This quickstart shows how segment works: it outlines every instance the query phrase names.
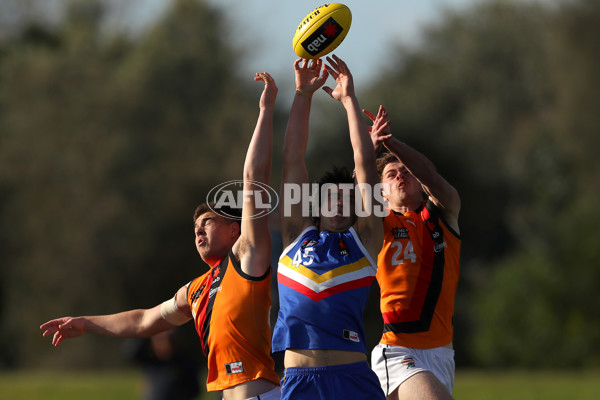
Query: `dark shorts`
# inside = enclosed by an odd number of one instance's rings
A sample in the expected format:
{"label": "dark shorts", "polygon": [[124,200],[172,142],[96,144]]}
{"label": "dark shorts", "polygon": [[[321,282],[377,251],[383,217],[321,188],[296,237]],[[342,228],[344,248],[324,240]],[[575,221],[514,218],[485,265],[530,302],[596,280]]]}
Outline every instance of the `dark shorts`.
{"label": "dark shorts", "polygon": [[368,400],[378,399],[385,400],[385,397],[376,374],[372,371],[367,362],[356,363],[322,367],[296,368],[286,368],[284,377],[281,381],[281,399],[298,400],[329,400],[333,399]]}

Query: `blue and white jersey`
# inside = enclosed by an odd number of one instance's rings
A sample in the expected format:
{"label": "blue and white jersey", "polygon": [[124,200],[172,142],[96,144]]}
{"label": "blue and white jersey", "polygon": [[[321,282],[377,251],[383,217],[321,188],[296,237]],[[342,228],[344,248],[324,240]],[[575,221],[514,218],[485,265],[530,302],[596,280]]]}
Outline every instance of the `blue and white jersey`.
{"label": "blue and white jersey", "polygon": [[353,228],[340,233],[325,231],[320,232],[313,226],[304,230],[297,239],[284,250],[278,264],[279,312],[272,339],[272,351],[276,352],[288,349],[325,349],[355,351],[366,353],[366,347],[363,320],[363,313],[370,289],[376,274],[377,266],[364,247]]}

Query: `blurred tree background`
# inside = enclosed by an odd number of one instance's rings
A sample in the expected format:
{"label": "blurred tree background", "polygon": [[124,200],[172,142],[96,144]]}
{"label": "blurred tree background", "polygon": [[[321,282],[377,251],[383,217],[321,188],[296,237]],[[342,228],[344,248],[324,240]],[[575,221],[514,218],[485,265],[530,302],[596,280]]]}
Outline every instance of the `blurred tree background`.
{"label": "blurred tree background", "polygon": [[[258,113],[257,100],[263,86],[240,74],[238,51],[218,34],[224,17],[200,0],[176,0],[161,20],[138,36],[104,29],[112,1],[70,2],[64,17],[54,24],[46,23],[35,2],[0,2],[0,17],[19,7],[30,7],[28,17],[9,27],[0,19],[0,149],[0,340],[0,367],[92,367],[121,365],[120,340],[90,336],[53,349],[37,328],[42,322],[58,316],[105,313],[152,306],[171,296],[177,288],[205,270],[193,246],[191,214],[213,185],[241,177],[243,159]],[[600,275],[599,221],[600,161],[595,154],[600,138],[600,3],[595,0],[571,0],[551,6],[532,2],[486,1],[465,12],[448,12],[439,22],[428,27],[418,45],[398,44],[391,54],[388,67],[360,98],[362,107],[373,109],[383,103],[391,113],[394,135],[427,155],[461,194],[462,276],[457,297],[455,342],[457,367],[525,367],[564,368],[600,366],[600,302],[593,300]],[[314,128],[307,162],[314,178],[333,164],[352,164],[344,114],[337,105],[320,95],[312,116]],[[277,115],[272,187],[278,187],[281,141],[288,110],[281,106]],[[381,325],[375,296],[365,317],[373,345],[379,338]],[[189,326],[191,347],[196,332]]]}

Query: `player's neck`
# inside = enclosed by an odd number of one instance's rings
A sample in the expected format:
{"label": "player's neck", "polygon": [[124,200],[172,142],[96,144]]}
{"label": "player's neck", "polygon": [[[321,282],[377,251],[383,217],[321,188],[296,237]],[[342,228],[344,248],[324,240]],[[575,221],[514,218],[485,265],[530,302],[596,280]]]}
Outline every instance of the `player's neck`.
{"label": "player's neck", "polygon": [[397,213],[404,214],[408,212],[414,211],[418,210],[421,206],[422,204],[422,200],[417,201],[415,200],[416,201],[404,202],[400,202],[396,204],[390,204],[390,209]]}
{"label": "player's neck", "polygon": [[222,256],[214,256],[202,258],[205,263],[211,268],[213,268],[219,265],[226,256],[226,255]]}

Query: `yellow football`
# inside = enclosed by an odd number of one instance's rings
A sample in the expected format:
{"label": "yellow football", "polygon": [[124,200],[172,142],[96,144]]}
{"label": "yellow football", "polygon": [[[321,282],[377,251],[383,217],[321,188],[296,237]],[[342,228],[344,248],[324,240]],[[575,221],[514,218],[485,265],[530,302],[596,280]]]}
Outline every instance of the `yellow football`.
{"label": "yellow football", "polygon": [[350,10],[346,5],[338,3],[328,3],[317,8],[308,14],[300,23],[293,38],[293,50],[299,57],[307,59],[319,58],[331,52],[341,43],[348,33],[351,24],[352,16]]}

